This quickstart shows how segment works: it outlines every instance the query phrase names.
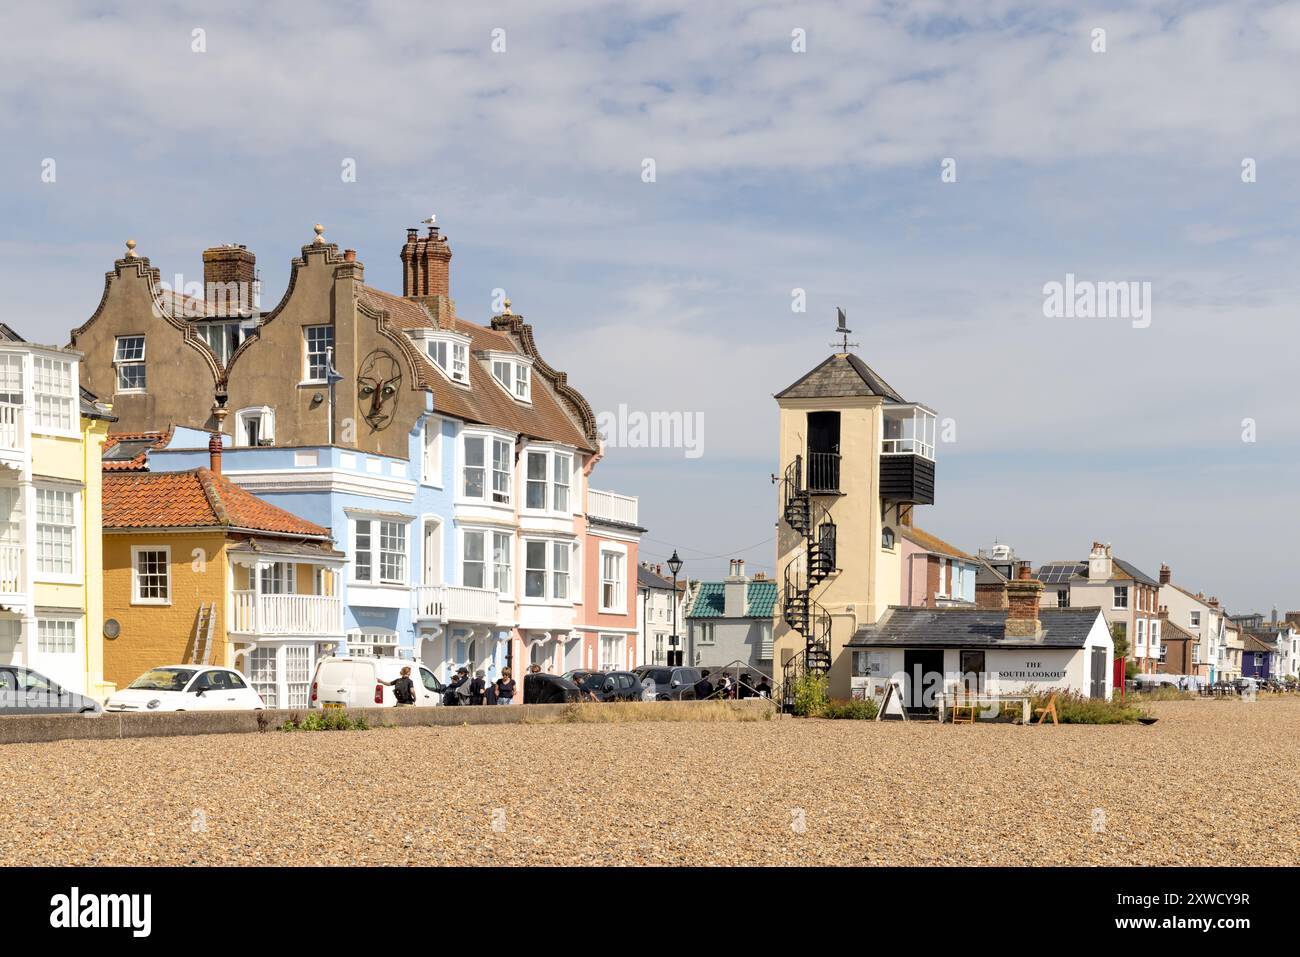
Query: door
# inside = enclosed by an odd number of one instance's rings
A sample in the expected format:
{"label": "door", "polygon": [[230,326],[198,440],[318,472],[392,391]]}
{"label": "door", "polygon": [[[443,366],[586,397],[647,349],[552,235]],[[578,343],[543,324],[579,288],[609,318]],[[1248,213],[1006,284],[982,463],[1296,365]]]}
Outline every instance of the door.
{"label": "door", "polygon": [[910,649],[904,651],[904,667],[905,673],[904,704],[909,714],[922,714],[938,706],[937,696],[943,689],[943,649]]}
{"label": "door", "polygon": [[811,491],[837,491],[839,487],[840,415],[838,411],[808,412],[808,431],[807,444],[808,456],[806,482]]}
{"label": "door", "polygon": [[1090,698],[1101,699],[1105,697],[1105,682],[1106,650],[1101,647],[1093,647],[1091,657],[1090,692]]}
{"label": "door", "polygon": [[428,520],[424,523],[423,544],[423,555],[424,561],[422,583],[427,586],[442,584],[442,544],[441,523],[436,520]]}

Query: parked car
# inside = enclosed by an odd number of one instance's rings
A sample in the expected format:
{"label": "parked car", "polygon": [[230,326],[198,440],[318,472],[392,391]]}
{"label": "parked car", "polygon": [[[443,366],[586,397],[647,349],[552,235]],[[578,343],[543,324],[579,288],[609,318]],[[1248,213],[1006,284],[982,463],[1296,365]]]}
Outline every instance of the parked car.
{"label": "parked car", "polygon": [[67,690],[40,673],[19,665],[7,665],[0,668],[0,715],[57,714],[61,713],[100,714],[104,708],[96,700]]}
{"label": "parked car", "polygon": [[579,687],[570,680],[558,675],[542,673],[526,673],[523,680],[523,703],[530,704],[568,703],[579,701]]}
{"label": "parked car", "polygon": [[563,676],[600,701],[642,700],[642,678],[634,673],[625,671],[610,671],[606,672],[585,670],[569,671]]}
{"label": "parked car", "polygon": [[1238,694],[1257,693],[1260,689],[1260,683],[1257,678],[1243,676],[1234,680],[1233,685]]}
{"label": "parked car", "polygon": [[357,707],[394,707],[397,703],[392,687],[379,682],[392,682],[399,678],[402,667],[410,667],[417,707],[441,706],[445,685],[427,668],[412,661],[391,657],[326,657],[318,661],[311,686],[309,707],[327,710]]}
{"label": "parked car", "polygon": [[632,673],[640,682],[648,678],[655,683],[655,700],[695,700],[694,684],[701,679],[701,670],[691,667],[673,667],[648,665],[635,668]]}
{"label": "parked car", "polygon": [[160,712],[246,710],[263,710],[265,705],[246,677],[234,669],[212,666],[188,665],[169,665],[152,669],[133,681],[127,688],[111,695],[104,709],[111,712]]}

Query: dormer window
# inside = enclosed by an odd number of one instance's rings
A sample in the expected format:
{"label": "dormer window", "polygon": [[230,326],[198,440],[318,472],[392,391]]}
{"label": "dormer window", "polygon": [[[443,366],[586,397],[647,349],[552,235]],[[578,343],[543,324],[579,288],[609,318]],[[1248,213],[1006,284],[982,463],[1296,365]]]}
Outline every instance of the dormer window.
{"label": "dormer window", "polygon": [[513,398],[520,402],[531,403],[531,371],[530,364],[520,356],[510,353],[488,353],[486,357],[493,377]]}
{"label": "dormer window", "polygon": [[468,370],[468,339],[447,334],[442,334],[425,340],[426,351],[429,357],[452,381],[462,384],[469,385]]}

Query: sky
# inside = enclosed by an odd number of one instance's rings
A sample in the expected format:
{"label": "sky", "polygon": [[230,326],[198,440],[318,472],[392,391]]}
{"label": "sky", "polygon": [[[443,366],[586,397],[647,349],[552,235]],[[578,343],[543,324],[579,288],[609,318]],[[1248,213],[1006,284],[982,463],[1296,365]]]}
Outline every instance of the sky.
{"label": "sky", "polygon": [[[203,247],[244,242],[257,256],[267,304],[280,300],[293,258],[322,222],[327,240],[357,251],[370,284],[400,293],[399,251],[407,229],[434,213],[453,247],[451,293],[463,318],[486,323],[499,288],[533,327],[542,353],[602,413],[680,413],[703,428],[692,448],[630,448],[613,437],[592,485],[640,496],[643,558],[662,561],[676,547],[691,577],[719,576],[736,556],[752,571],[775,572],[777,408],[772,397],[830,354],[837,306],[846,309],[857,353],[906,398],[930,405],[949,426],[938,448],[936,505],[917,509],[916,524],[971,552],[1003,541],[1034,562],[1084,557],[1095,539],[1154,576],[1165,561],[1179,584],[1219,596],[1232,612],[1300,609],[1294,552],[1300,539],[1300,390],[1297,386],[1300,3],[865,3],[485,2],[461,7],[387,1],[276,6],[235,0],[220,4],[11,3],[0,15],[0,319],[36,341],[60,343],[97,308],[105,274],[131,237],[164,275],[200,276]],[[1081,281],[1151,283],[1145,319],[1045,316],[1046,284]]]}

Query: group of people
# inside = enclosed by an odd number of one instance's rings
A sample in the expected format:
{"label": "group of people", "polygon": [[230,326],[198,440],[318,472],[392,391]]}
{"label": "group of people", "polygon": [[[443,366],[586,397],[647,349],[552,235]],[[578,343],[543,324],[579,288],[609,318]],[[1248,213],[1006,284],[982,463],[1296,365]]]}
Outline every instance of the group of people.
{"label": "group of people", "polygon": [[767,677],[762,675],[755,676],[747,673],[735,680],[727,673],[722,673],[716,683],[710,680],[710,672],[704,669],[694,687],[696,700],[717,699],[727,699],[731,700],[755,697],[771,697],[772,689]]}
{"label": "group of people", "polygon": [[[443,690],[443,704],[455,706],[462,705],[508,705],[513,703],[517,685],[509,668],[503,668],[500,677],[494,681],[488,681],[484,670],[478,669],[472,678],[467,667],[461,667]],[[397,706],[416,704],[415,689],[410,666],[401,668],[400,677],[391,682],[380,680],[380,683],[392,687]]]}

